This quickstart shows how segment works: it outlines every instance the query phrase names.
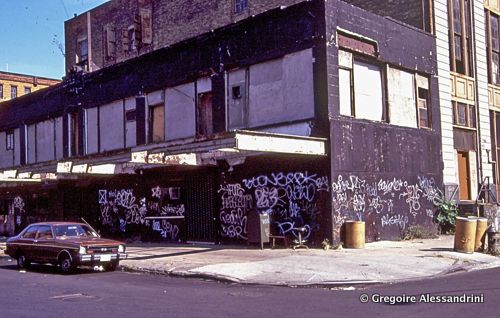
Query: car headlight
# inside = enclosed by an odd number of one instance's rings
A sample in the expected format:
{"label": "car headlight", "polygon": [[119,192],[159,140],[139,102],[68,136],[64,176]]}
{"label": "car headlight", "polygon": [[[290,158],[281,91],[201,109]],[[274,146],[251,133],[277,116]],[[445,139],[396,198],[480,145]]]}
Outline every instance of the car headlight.
{"label": "car headlight", "polygon": [[123,245],[119,245],[118,248],[118,252],[120,253],[124,253],[125,251],[125,246]]}
{"label": "car headlight", "polygon": [[80,246],[79,251],[79,253],[80,255],[87,254],[87,250],[86,247]]}

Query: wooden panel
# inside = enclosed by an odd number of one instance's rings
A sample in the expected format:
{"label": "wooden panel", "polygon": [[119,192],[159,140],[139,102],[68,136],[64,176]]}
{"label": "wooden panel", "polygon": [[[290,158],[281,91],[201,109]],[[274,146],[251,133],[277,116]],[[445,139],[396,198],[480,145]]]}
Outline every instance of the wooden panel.
{"label": "wooden panel", "polygon": [[484,3],[484,7],[489,10],[495,12],[496,14],[500,14],[500,1],[498,0],[485,0]]}
{"label": "wooden panel", "polygon": [[475,101],[475,83],[474,79],[460,74],[455,73],[451,73],[451,89],[452,97],[456,100],[458,100],[466,103],[470,103]]}
{"label": "wooden panel", "polygon": [[462,78],[456,77],[455,80],[455,97],[460,98],[467,99],[467,82],[466,80]]}
{"label": "wooden panel", "polygon": [[489,105],[490,109],[494,109],[495,110],[500,111],[500,87],[495,86],[493,85],[489,85],[488,90],[488,97]]}

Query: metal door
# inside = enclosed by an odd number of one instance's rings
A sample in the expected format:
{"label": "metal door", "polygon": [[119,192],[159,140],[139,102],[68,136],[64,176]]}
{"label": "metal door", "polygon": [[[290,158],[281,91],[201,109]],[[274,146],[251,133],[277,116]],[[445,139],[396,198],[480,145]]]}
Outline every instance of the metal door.
{"label": "metal door", "polygon": [[216,202],[215,179],[214,174],[199,174],[186,177],[186,213],[185,218],[187,231],[186,236],[187,241],[216,242]]}

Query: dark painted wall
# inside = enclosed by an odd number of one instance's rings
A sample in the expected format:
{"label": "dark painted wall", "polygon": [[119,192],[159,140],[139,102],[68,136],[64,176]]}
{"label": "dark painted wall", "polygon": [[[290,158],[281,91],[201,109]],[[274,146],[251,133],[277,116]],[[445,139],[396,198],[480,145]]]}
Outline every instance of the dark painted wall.
{"label": "dark painted wall", "polygon": [[244,164],[222,174],[218,195],[220,201],[219,208],[220,235],[223,242],[246,242],[251,232],[258,229],[247,226],[251,217],[257,214],[269,214],[271,222],[271,235],[284,235],[292,239],[297,237],[297,232],[292,228],[305,227],[306,231],[303,236],[309,243],[319,245],[325,237],[331,239],[331,215],[329,165],[327,157],[268,155],[269,156],[248,157]]}
{"label": "dark painted wall", "polygon": [[[333,231],[336,241],[341,239],[342,226],[345,220],[354,219],[366,221],[366,239],[370,240],[400,238],[410,226],[418,224],[430,230],[435,230],[432,220],[434,209],[433,202],[442,186],[442,161],[441,157],[440,120],[436,71],[436,53],[434,37],[419,30],[373,14],[340,1],[335,0],[326,2],[326,29],[328,42],[327,47],[328,98],[331,130],[332,197],[333,207]],[[338,47],[335,41],[337,27],[373,40],[378,43],[379,52],[378,61],[387,64],[430,76],[432,125],[432,130],[400,127],[381,122],[375,122],[347,117],[339,115],[338,56]]]}

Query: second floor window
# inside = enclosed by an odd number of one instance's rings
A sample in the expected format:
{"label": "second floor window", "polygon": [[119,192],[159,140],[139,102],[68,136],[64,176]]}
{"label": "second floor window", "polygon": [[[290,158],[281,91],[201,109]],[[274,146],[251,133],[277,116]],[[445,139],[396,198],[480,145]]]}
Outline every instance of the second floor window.
{"label": "second floor window", "polygon": [[88,42],[87,38],[83,39],[78,40],[77,45],[77,64],[84,67],[87,65],[88,59]]}
{"label": "second floor window", "polygon": [[385,120],[382,84],[382,74],[379,66],[364,60],[358,60],[350,52],[339,51],[339,80],[340,102],[340,114],[358,118],[379,121]]}
{"label": "second floor window", "polygon": [[31,93],[31,88],[29,87],[24,87],[24,94],[28,94]]}
{"label": "second floor window", "polygon": [[0,99],[3,99],[4,98],[3,93],[3,84],[0,84]]}
{"label": "second floor window", "polygon": [[11,86],[11,99],[12,99],[17,97],[17,86],[13,86],[15,85]]}
{"label": "second floor window", "polygon": [[473,76],[471,59],[472,60],[471,24],[471,9],[470,0],[451,0],[451,8],[449,8],[450,47],[450,61],[451,71],[472,77]]}

